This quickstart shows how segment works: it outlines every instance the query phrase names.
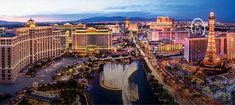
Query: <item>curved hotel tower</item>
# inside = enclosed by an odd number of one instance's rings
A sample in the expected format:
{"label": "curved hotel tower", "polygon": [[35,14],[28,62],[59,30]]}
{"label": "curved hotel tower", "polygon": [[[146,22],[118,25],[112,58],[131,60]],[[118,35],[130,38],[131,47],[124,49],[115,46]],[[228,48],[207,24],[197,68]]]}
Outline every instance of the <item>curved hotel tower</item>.
{"label": "curved hotel tower", "polygon": [[1,36],[0,39],[0,57],[1,55],[0,64],[0,83],[9,83],[14,82],[17,77],[17,75],[20,71],[21,70],[34,63],[40,60],[60,56],[63,52],[63,45],[61,41],[62,37],[64,37],[64,35],[61,31],[53,29],[53,27],[49,26],[35,27],[35,22],[31,19],[30,19],[27,24],[28,27],[20,28],[16,29],[14,33],[9,36]]}
{"label": "curved hotel tower", "polygon": [[14,32],[8,33],[1,29],[0,42],[0,83],[10,83],[15,81],[19,72],[23,69],[30,65],[32,65],[37,62],[44,59],[58,57],[65,53],[63,52],[69,51],[83,53],[89,52],[93,52],[99,50],[112,50],[112,30],[105,28],[86,28],[86,26],[82,24],[74,25],[67,23],[63,25],[45,26],[37,26],[34,20],[30,19],[27,23],[26,27],[14,29]]}

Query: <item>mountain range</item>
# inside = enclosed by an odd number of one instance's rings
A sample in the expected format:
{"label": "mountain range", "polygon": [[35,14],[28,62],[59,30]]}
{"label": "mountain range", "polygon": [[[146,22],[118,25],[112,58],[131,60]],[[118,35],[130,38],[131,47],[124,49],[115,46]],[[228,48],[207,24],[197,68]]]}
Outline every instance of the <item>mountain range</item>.
{"label": "mountain range", "polygon": [[0,25],[10,25],[19,24],[23,24],[20,22],[15,22],[5,21],[1,21],[0,19]]}
{"label": "mountain range", "polygon": [[[121,22],[119,21],[123,22],[126,18],[127,17],[118,16],[114,16],[112,17],[94,17],[82,19],[75,21],[71,21],[73,22],[78,23],[82,23],[97,22]],[[130,17],[131,21],[152,21],[156,19],[149,18],[135,17]]]}
{"label": "mountain range", "polygon": [[[115,16],[109,17],[101,16],[99,17],[93,17],[81,19],[72,21],[56,22],[42,22],[45,23],[67,23],[65,22],[74,23],[85,23],[100,22],[118,22],[123,21],[127,18],[126,17],[120,16]],[[153,21],[156,19],[150,18],[134,17],[130,17],[131,21]],[[11,25],[18,24],[22,24],[22,22],[18,22],[2,21],[0,19],[0,25]]]}

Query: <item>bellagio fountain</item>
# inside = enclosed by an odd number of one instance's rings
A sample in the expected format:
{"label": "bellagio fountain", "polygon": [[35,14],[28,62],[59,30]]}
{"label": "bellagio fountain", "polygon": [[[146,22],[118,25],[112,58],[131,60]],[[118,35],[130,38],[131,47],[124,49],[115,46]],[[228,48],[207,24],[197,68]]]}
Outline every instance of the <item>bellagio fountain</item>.
{"label": "bellagio fountain", "polygon": [[109,90],[117,90],[122,91],[122,95],[123,103],[125,105],[129,105],[133,103],[130,103],[139,100],[139,98],[138,85],[134,83],[130,83],[129,78],[136,70],[137,72],[138,67],[138,63],[136,62],[134,62],[128,65],[124,64],[116,63],[109,62],[103,66],[103,72],[100,73],[100,83],[101,87],[102,87]]}

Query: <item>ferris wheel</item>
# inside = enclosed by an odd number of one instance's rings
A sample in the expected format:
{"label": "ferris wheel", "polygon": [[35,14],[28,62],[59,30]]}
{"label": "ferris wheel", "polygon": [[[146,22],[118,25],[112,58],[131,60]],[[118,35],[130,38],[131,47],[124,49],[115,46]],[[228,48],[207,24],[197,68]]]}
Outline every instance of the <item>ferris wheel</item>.
{"label": "ferris wheel", "polygon": [[191,23],[191,33],[195,35],[203,35],[204,36],[206,32],[206,26],[204,22],[201,18],[195,18]]}

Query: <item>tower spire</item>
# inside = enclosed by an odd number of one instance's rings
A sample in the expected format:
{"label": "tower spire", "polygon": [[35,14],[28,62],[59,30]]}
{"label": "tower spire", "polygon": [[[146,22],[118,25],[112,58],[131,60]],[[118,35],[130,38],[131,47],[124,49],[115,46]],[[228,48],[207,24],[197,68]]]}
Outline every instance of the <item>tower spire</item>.
{"label": "tower spire", "polygon": [[216,45],[214,25],[215,25],[215,17],[213,12],[211,12],[209,18],[209,28],[208,43],[206,52],[203,62],[203,64],[206,66],[214,67],[220,65],[220,59],[216,53]]}

